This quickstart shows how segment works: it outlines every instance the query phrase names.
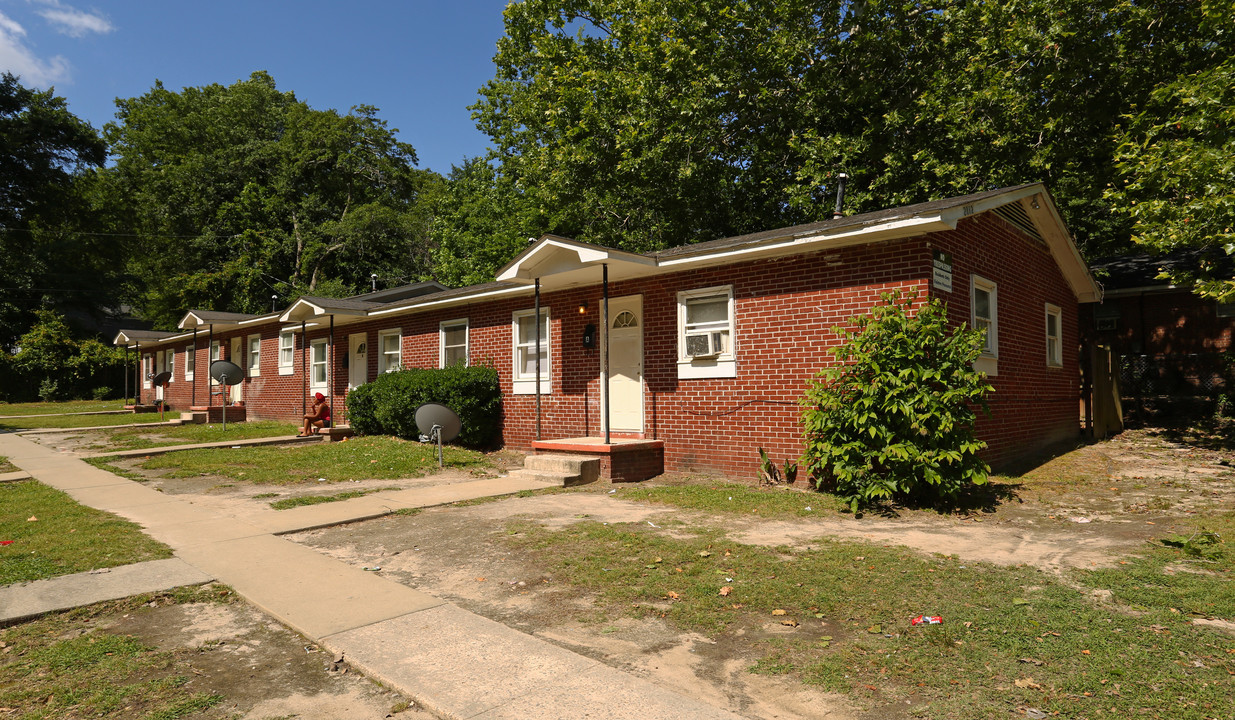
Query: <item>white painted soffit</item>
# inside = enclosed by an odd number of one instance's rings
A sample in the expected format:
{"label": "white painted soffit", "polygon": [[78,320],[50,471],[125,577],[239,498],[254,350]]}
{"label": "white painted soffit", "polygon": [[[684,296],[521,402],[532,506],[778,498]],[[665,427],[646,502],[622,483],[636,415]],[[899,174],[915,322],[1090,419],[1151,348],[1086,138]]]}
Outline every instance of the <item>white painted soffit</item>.
{"label": "white painted soffit", "polygon": [[629,265],[631,270],[638,268],[655,268],[656,260],[647,256],[584,243],[555,236],[544,236],[531,247],[497,272],[496,280],[501,281],[531,283],[537,278],[545,278],[564,273],[574,272],[587,267],[598,267],[602,264],[607,264],[614,270]]}
{"label": "white painted soffit", "polygon": [[191,330],[195,328],[201,328],[212,327],[216,330],[222,331],[236,328],[240,325],[235,322],[212,322],[205,319],[198,315],[196,311],[189,311],[178,324],[178,328],[184,330]]}
{"label": "white painted soffit", "polygon": [[143,347],[152,347],[166,345],[179,342],[187,338],[192,338],[192,333],[182,333],[159,338],[149,338],[131,337],[125,331],[121,330],[116,336],[113,341],[113,345],[123,347],[135,347],[140,344]]}

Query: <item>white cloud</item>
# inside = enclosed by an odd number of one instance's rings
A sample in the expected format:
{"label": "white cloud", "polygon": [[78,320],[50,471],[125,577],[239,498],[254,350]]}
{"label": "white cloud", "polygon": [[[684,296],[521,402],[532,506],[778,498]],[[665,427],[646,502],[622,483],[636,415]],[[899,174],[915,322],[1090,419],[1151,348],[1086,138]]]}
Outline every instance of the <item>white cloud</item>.
{"label": "white cloud", "polygon": [[71,8],[53,0],[47,3],[51,8],[37,11],[39,15],[49,22],[59,32],[76,38],[80,38],[91,32],[105,34],[114,30],[114,26],[106,19],[100,15]]}
{"label": "white cloud", "polygon": [[55,56],[46,61],[40,59],[22,42],[27,32],[20,24],[0,12],[0,71],[11,73],[20,77],[25,86],[46,87],[56,82],[67,79],[70,63],[62,56]]}

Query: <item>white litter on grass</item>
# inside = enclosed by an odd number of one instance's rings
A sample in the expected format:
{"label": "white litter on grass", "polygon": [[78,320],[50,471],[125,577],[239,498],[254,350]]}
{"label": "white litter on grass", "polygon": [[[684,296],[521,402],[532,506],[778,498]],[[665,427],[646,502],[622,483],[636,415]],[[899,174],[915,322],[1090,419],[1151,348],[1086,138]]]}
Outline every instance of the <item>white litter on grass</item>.
{"label": "white litter on grass", "polygon": [[805,509],[805,511],[812,511],[812,507],[810,506],[806,506]]}
{"label": "white litter on grass", "polygon": [[326,479],[324,478],[319,478],[318,477],[317,482],[326,482]]}
{"label": "white litter on grass", "polygon": [[614,494],[618,491],[615,489],[614,490],[610,490],[607,494]]}
{"label": "white litter on grass", "polygon": [[1075,523],[1090,523],[1091,519],[1087,517],[1076,516],[1078,517],[1072,517],[1068,519]]}
{"label": "white litter on grass", "polygon": [[655,525],[650,521],[648,521],[648,525],[655,528],[659,528],[660,527]]}

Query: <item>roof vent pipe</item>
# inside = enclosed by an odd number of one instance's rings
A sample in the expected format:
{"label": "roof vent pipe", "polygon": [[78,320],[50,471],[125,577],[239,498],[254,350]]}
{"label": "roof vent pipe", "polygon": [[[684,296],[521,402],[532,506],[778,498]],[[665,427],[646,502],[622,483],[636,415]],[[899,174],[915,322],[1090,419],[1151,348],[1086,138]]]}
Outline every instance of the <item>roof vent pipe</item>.
{"label": "roof vent pipe", "polygon": [[842,217],[842,206],[845,194],[846,183],[848,178],[847,174],[842,172],[837,175],[837,194],[835,207],[832,219],[838,219]]}

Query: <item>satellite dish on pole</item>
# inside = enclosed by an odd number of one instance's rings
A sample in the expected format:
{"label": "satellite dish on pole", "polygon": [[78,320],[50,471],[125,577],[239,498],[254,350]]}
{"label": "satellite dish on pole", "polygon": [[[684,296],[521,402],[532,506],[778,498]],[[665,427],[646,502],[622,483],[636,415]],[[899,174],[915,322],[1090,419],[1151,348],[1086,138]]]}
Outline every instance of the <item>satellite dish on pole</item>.
{"label": "satellite dish on pole", "polygon": [[232,386],[238,384],[243,380],[244,376],[243,370],[235,364],[226,360],[216,360],[211,363],[209,371],[211,377],[215,380],[227,386]]}
{"label": "satellite dish on pole", "polygon": [[152,383],[157,386],[165,386],[170,380],[173,374],[169,371],[164,371],[152,377]]}
{"label": "satellite dish on pole", "polygon": [[[209,374],[216,381],[226,386],[233,386],[239,384],[244,378],[243,370],[232,362],[224,360],[215,360],[210,364]],[[226,432],[226,398],[225,396],[222,411],[222,429]]]}
{"label": "satellite dish on pole", "polygon": [[462,428],[461,420],[452,409],[444,405],[432,403],[421,405],[415,412],[414,418],[417,428],[421,431],[420,442],[437,442],[438,452],[439,468],[443,467],[443,453],[442,446],[444,442],[449,442],[458,436]]}

